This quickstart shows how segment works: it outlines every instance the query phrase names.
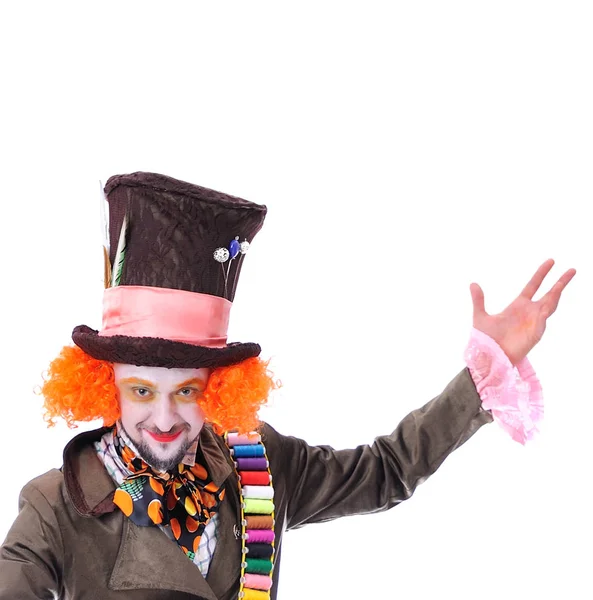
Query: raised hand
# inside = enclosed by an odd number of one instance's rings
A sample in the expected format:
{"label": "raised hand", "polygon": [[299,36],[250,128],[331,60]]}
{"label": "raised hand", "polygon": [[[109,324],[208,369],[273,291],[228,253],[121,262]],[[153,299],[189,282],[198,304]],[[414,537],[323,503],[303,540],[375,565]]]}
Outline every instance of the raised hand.
{"label": "raised hand", "polygon": [[540,340],[545,330],[547,318],[555,312],[560,299],[561,293],[576,273],[575,269],[568,269],[541,299],[535,301],[531,300],[554,264],[554,259],[549,259],[542,264],[517,298],[499,314],[490,315],[485,311],[484,302],[484,293],[478,284],[472,283],[470,288],[473,304],[473,326],[494,339],[507,355],[513,365],[521,361]]}

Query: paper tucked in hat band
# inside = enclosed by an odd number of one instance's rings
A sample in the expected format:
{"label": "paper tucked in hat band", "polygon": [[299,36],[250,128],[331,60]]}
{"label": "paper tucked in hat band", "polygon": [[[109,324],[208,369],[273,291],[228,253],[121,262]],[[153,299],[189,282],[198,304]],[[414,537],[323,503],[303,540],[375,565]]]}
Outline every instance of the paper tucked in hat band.
{"label": "paper tucked in hat band", "polygon": [[232,303],[226,299],[211,295],[174,289],[140,286],[116,286],[105,290],[103,301],[103,324],[99,336],[122,336],[159,338],[213,348],[226,346],[229,317]]}

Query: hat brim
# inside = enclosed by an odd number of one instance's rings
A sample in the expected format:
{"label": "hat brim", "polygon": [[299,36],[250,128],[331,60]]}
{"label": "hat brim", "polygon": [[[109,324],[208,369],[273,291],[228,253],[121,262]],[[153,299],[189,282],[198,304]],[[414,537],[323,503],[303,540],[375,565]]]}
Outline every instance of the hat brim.
{"label": "hat brim", "polygon": [[138,366],[147,366],[171,368],[213,368],[227,366],[241,362],[246,359],[259,356],[261,348],[258,344],[234,342],[222,348],[211,348],[158,338],[121,336],[100,336],[96,330],[84,325],[74,327],[72,338],[75,344],[92,357],[97,359],[115,363],[132,364]]}

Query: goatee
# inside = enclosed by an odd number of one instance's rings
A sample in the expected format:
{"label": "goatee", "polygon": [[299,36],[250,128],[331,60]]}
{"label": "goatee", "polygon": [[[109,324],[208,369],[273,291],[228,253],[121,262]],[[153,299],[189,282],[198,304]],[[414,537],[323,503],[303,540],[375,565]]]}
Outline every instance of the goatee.
{"label": "goatee", "polygon": [[198,436],[193,440],[186,440],[175,454],[168,458],[163,458],[156,455],[153,451],[150,445],[146,442],[142,436],[136,441],[130,436],[129,432],[125,431],[129,438],[133,440],[139,455],[143,460],[155,470],[159,472],[171,472],[175,471],[177,467],[183,460],[190,446],[194,443]]}

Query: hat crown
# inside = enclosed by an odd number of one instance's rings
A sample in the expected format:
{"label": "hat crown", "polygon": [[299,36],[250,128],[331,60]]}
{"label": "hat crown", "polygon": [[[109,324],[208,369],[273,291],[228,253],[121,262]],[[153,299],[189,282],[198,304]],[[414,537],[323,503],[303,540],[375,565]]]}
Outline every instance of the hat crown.
{"label": "hat crown", "polygon": [[105,192],[109,205],[110,262],[113,271],[117,271],[115,260],[125,218],[125,250],[118,285],[156,287],[183,290],[217,296],[233,301],[239,279],[243,253],[222,263],[213,258],[217,248],[229,249],[231,242],[237,238],[239,242],[251,242],[263,225],[267,208],[247,200],[155,173],[136,172],[131,174],[113,176],[106,183]]}

